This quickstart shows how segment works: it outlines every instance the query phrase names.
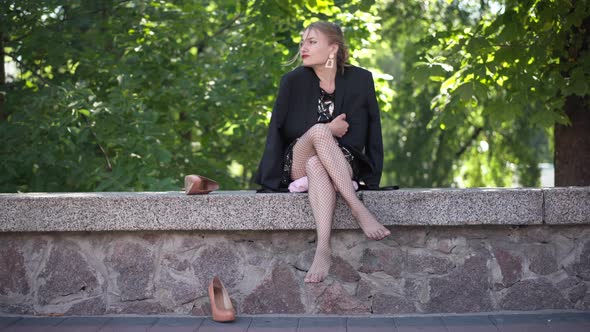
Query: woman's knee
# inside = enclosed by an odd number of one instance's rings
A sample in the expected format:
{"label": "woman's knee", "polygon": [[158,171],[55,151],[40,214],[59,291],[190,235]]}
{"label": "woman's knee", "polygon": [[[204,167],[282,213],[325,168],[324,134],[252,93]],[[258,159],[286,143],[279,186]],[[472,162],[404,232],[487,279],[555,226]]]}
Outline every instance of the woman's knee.
{"label": "woman's knee", "polygon": [[316,154],[308,159],[305,165],[306,169],[306,172],[309,177],[310,173],[312,176],[317,173],[323,171],[323,166],[320,160],[317,156]]}
{"label": "woman's knee", "polygon": [[332,134],[327,124],[325,124],[320,123],[312,126],[308,131],[308,132],[314,140],[321,139],[319,140],[324,140],[327,138],[332,138]]}

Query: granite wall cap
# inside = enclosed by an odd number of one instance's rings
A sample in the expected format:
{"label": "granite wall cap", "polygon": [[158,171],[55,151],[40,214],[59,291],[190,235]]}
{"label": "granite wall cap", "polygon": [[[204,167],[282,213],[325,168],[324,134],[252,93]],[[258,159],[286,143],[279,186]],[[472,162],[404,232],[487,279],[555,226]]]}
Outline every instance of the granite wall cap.
{"label": "granite wall cap", "polygon": [[527,225],[543,223],[543,194],[541,189],[529,188],[522,189],[518,188],[476,188],[472,189],[422,189],[400,190],[388,192],[382,191],[369,191],[364,193],[363,197],[367,207],[391,225],[483,225]]}
{"label": "granite wall cap", "polygon": [[[217,191],[207,195],[186,196],[181,192],[132,192],[0,194],[0,232],[110,231],[195,230],[215,230],[226,231],[249,230],[313,230],[315,226],[307,194],[257,194],[253,191]],[[536,188],[510,189],[483,188],[479,189],[407,189],[391,191],[361,191],[357,194],[384,225],[519,225],[542,224],[544,217],[552,223],[590,223],[588,216],[590,188],[558,188],[549,190]],[[349,210],[342,199],[338,197],[334,223],[334,229],[349,229],[358,228]],[[555,210],[561,210],[563,206],[569,206],[569,219],[560,218]],[[550,193],[547,197],[544,205],[544,193]]]}
{"label": "granite wall cap", "polygon": [[586,224],[590,223],[590,187],[569,187],[565,188],[544,188],[544,219],[546,224]]}

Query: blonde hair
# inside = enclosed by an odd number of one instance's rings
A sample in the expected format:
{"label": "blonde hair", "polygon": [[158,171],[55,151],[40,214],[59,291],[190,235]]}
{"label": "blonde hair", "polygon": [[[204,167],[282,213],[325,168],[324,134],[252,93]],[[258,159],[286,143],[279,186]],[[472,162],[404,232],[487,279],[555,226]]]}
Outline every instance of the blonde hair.
{"label": "blonde hair", "polygon": [[[345,43],[344,36],[341,28],[337,25],[333,23],[322,21],[316,21],[307,26],[304,30],[304,32],[310,30],[316,30],[320,32],[326,36],[330,44],[338,44],[338,50],[336,56],[336,62],[337,68],[343,72],[345,67],[348,66],[349,52],[348,48]],[[288,61],[285,65],[290,65],[298,61],[300,58],[301,47],[292,59]]]}

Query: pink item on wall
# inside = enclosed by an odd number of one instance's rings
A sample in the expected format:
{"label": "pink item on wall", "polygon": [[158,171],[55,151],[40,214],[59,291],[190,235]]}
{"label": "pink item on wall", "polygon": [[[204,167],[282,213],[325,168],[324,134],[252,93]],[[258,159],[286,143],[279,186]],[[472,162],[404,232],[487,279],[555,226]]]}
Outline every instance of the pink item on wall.
{"label": "pink item on wall", "polygon": [[[290,183],[288,188],[290,192],[307,192],[308,190],[308,181],[307,177],[302,177]],[[353,186],[356,192],[357,189],[358,191],[358,184],[356,181],[352,181]]]}

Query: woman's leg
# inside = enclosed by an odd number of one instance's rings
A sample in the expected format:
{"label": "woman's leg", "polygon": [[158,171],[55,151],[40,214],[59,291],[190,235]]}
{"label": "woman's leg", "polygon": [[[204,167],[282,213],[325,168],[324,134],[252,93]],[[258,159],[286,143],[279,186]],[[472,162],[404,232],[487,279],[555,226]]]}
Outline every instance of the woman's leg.
{"label": "woman's leg", "polygon": [[320,282],[324,280],[328,274],[331,264],[331,253],[332,255],[330,240],[333,216],[336,203],[336,192],[328,174],[317,156],[310,157],[306,164],[306,172],[309,184],[309,199],[316,224],[317,236],[316,252],[311,266],[305,278],[305,282]]}
{"label": "woman's leg", "polygon": [[307,160],[316,154],[333,183],[349,206],[353,215],[368,238],[379,240],[389,235],[390,231],[378,222],[373,215],[362,203],[358,198],[352,183],[350,173],[348,173],[349,165],[327,125],[323,124],[316,124],[311,128],[298,140],[293,149],[292,179],[297,179],[306,175],[306,168]]}

